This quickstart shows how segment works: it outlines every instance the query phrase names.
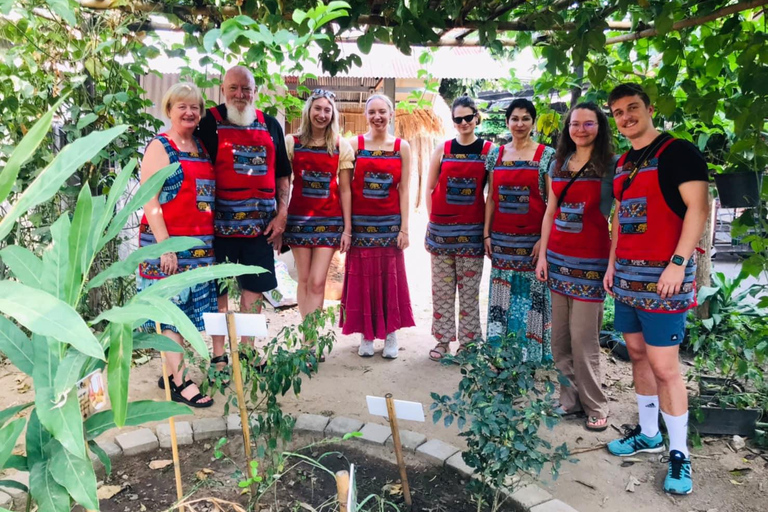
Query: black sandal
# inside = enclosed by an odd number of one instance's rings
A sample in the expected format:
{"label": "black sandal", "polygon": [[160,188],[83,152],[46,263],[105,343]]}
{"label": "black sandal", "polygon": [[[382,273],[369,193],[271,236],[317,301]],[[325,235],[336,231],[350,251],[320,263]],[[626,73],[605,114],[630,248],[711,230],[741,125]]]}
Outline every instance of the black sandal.
{"label": "black sandal", "polygon": [[[230,375],[229,366],[229,359],[226,353],[219,356],[212,357],[210,360],[210,367],[214,369],[217,372],[226,373],[227,377],[231,376]],[[227,366],[220,370],[216,369],[215,366],[219,363],[223,363]],[[222,385],[226,387],[230,384],[230,379],[228,378],[222,381]],[[209,386],[213,386],[214,381],[213,382],[209,376]]]}
{"label": "black sandal", "polygon": [[213,399],[206,402],[200,402],[205,397],[200,393],[198,393],[190,399],[185,398],[181,393],[184,389],[194,384],[192,380],[188,380],[178,387],[171,380],[171,397],[174,402],[183,403],[194,408],[207,408],[212,406],[214,401]]}
{"label": "black sandal", "polygon": [[256,373],[262,374],[267,365],[267,361],[263,359],[260,360],[259,364],[251,364],[249,355],[240,349],[239,354],[240,360],[245,361],[248,365],[253,367]]}

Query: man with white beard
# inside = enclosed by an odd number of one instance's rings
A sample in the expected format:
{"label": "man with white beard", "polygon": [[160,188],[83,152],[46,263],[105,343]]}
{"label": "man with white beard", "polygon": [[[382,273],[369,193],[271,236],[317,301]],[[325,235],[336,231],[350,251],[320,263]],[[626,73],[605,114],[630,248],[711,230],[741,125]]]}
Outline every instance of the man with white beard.
{"label": "man with white beard", "polygon": [[[291,170],[285,147],[283,130],[276,119],[254,108],[255,83],[252,73],[244,66],[235,66],[225,73],[221,88],[226,103],[208,109],[196,132],[207,150],[214,165],[216,181],[214,250],[217,262],[231,262],[262,267],[269,272],[240,276],[238,280],[241,291],[240,311],[245,312],[260,312],[263,293],[277,287],[273,251],[279,251],[286,224]],[[221,369],[228,363],[223,336],[213,336],[213,357],[210,361]],[[222,290],[218,300],[219,312],[228,311],[228,291]]]}

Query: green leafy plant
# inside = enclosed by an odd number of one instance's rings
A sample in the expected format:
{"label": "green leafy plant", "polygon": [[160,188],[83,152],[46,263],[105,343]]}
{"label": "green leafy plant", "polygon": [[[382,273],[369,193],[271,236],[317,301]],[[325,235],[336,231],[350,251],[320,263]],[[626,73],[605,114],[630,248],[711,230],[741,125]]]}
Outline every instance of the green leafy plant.
{"label": "green leafy plant", "polygon": [[[336,308],[318,310],[308,315],[301,324],[284,326],[279,333],[265,344],[254,348],[242,343],[239,348],[241,370],[249,415],[251,438],[255,446],[255,454],[261,461],[261,472],[265,477],[265,485],[269,485],[275,477],[283,472],[284,461],[280,445],[291,440],[295,419],[282,411],[279,398],[289,392],[300,395],[303,376],[309,377],[319,369],[319,356],[330,352],[336,339],[335,330],[326,328],[336,324]],[[224,383],[230,379],[229,370],[221,371],[209,366],[207,360],[193,357],[193,364],[197,364],[202,372],[210,377],[203,385],[204,390],[211,388],[214,393],[220,392],[226,394],[225,414],[238,408],[236,393],[232,381],[227,387]]]}
{"label": "green leafy plant", "polygon": [[762,288],[760,284],[753,284],[741,290],[744,280],[749,277],[747,273],[742,271],[734,278],[727,278],[723,272],[714,272],[711,277],[711,286],[704,286],[699,288],[697,298],[699,305],[708,302],[710,318],[698,320],[694,322],[690,329],[691,346],[694,353],[704,352],[709,356],[713,355],[725,338],[739,339],[748,336],[756,320],[762,316],[762,312],[758,306],[755,298]]}
{"label": "green leafy plant", "polygon": [[709,302],[710,318],[695,321],[690,330],[692,348],[696,356],[694,360],[694,373],[690,377],[699,380],[702,390],[706,385],[704,374],[719,377],[723,384],[716,389],[711,398],[704,398],[694,401],[694,405],[705,403],[716,403],[722,406],[728,405],[739,408],[758,406],[765,409],[765,365],[768,360],[768,324],[755,298],[764,286],[755,283],[741,290],[744,280],[749,276],[743,270],[736,278],[730,279],[722,273],[713,273],[712,286],[700,288],[698,298],[700,303]]}
{"label": "green leafy plant", "polygon": [[[98,508],[94,470],[86,449],[86,440],[96,455],[105,458],[93,440],[108,429],[158,420],[190,412],[186,406],[169,402],[128,402],[131,353],[137,347],[171,350],[166,337],[136,335],[133,328],[150,319],[175,325],[199,353],[208,354],[203,339],[189,319],[169,299],[188,286],[215,278],[254,272],[246,266],[230,265],[202,268],[172,276],[131,298],[123,306],[110,308],[94,318],[86,315],[85,299],[89,290],[108,285],[111,280],[133,274],[139,262],[166,252],[186,250],[201,243],[198,239],[178,237],[136,251],[124,261],[117,261],[98,274],[92,275],[94,261],[107,244],[119,234],[128,218],[155,195],[176,166],[169,166],[152,176],[121,209],[115,208],[137,164],[134,160],[118,174],[108,196],[92,196],[88,186],[82,188],[71,213],[65,212],[50,226],[51,242],[38,254],[20,245],[8,245],[0,251],[0,257],[14,278],[0,280],[0,349],[19,370],[32,377],[35,403],[0,411],[0,438],[2,442],[0,468],[12,467],[30,472],[29,493],[41,512],[69,511],[72,500],[93,511]],[[4,239],[28,210],[51,200],[70,176],[124,132],[127,127],[118,126],[102,132],[94,132],[64,147],[14,199],[0,223],[0,240]],[[7,198],[23,164],[32,157],[51,127],[55,107],[39,119],[17,146],[0,173],[0,203]],[[93,371],[107,370],[111,410],[98,412],[83,422],[75,383]],[[26,456],[9,456],[26,424]],[[28,406],[33,407],[27,418],[13,418]]]}
{"label": "green leafy plant", "polygon": [[539,474],[546,463],[551,463],[551,474],[556,477],[561,463],[569,454],[565,443],[555,448],[538,434],[542,424],[551,429],[558,421],[558,416],[553,412],[551,398],[556,386],[549,378],[540,382],[534,377],[536,366],[524,361],[512,338],[500,344],[485,343],[469,346],[455,357],[446,357],[446,364],[453,362],[460,364],[462,377],[457,391],[452,395],[432,394],[433,423],[442,420],[447,427],[456,422],[461,436],[467,440],[467,450],[461,455],[465,462],[474,469],[478,477],[468,484],[477,497],[478,512],[486,506],[493,511],[498,510],[503,500],[500,489],[509,486],[513,476],[527,473],[535,476]]}

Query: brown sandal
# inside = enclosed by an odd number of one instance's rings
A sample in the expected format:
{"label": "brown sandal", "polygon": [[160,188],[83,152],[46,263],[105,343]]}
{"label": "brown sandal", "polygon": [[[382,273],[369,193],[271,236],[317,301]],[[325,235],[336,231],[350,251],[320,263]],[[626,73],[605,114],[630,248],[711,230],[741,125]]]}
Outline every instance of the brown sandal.
{"label": "brown sandal", "polygon": [[608,417],[600,418],[593,416],[587,418],[585,423],[585,427],[587,430],[599,432],[605,431],[608,427]]}
{"label": "brown sandal", "polygon": [[442,342],[437,344],[434,348],[429,351],[429,358],[434,361],[440,362],[446,354],[449,354],[449,342]]}

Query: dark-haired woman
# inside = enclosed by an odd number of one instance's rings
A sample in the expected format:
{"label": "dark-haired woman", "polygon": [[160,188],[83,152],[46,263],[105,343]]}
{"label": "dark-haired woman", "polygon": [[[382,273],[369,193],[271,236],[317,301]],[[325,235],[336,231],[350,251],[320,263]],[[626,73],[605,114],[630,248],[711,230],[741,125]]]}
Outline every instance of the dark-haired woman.
{"label": "dark-haired woman", "polygon": [[439,361],[449,350],[449,344],[457,340],[455,306],[457,287],[460,306],[458,326],[460,348],[482,337],[479,308],[479,289],[483,266],[483,228],[485,203],[483,191],[487,177],[486,158],[493,144],[477,137],[474,132],[479,122],[479,113],[473,100],[465,95],[455,100],[452,107],[452,116],[458,136],[437,147],[432,155],[427,185],[426,203],[430,221],[427,227],[425,247],[431,255],[433,312],[432,333],[438,344],[428,353],[432,360]]}
{"label": "dark-haired woman", "polygon": [[534,273],[539,254],[541,222],[546,208],[546,174],[555,150],[537,142],[531,137],[536,117],[536,109],[531,101],[524,99],[515,99],[506,110],[506,120],[513,140],[499,149],[493,170],[489,176],[489,194],[486,204],[484,239],[486,253],[492,260],[487,336],[489,343],[512,343],[518,349],[524,361],[541,364],[551,362],[550,333],[550,294],[545,284],[536,280]]}
{"label": "dark-haired woman", "polygon": [[600,360],[599,333],[602,321],[605,292],[602,283],[609,259],[610,243],[608,221],[612,200],[612,184],[615,162],[612,150],[612,137],[606,115],[592,102],[577,105],[568,113],[550,172],[549,200],[542,226],[541,253],[536,269],[536,278],[549,284],[552,293],[552,349],[555,365],[570,382],[570,386],[561,386],[558,412],[564,415],[583,411],[588,415],[585,425],[588,430],[602,431],[608,427],[608,402],[601,386],[602,375]]}

